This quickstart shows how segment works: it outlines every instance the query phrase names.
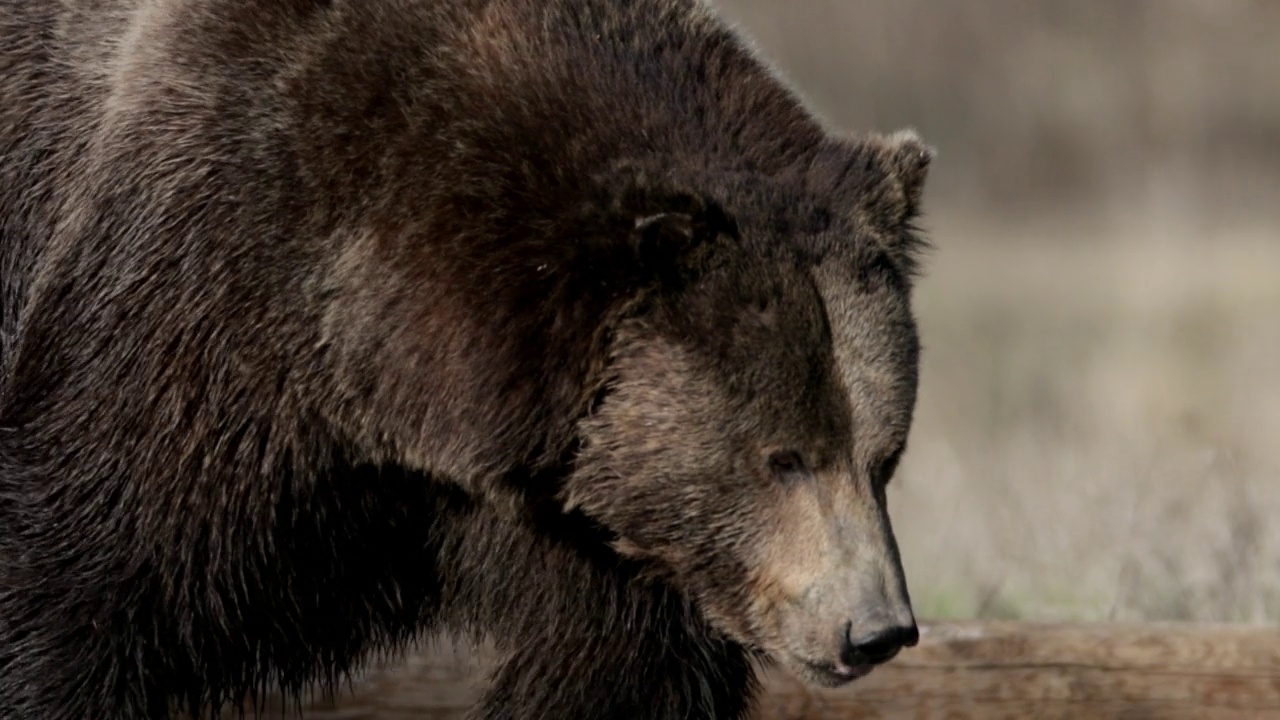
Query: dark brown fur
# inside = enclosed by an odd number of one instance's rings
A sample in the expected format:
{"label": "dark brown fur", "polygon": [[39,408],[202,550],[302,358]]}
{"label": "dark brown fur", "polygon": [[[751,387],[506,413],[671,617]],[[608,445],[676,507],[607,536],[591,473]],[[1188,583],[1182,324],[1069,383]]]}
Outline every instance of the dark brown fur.
{"label": "dark brown fur", "polygon": [[[912,135],[844,141],[822,127],[731,32],[694,0],[175,1],[2,0],[0,13],[0,719],[164,718],[174,704],[199,714],[276,685],[289,692],[340,678],[366,659],[440,628],[492,636],[507,654],[479,711],[485,718],[741,718],[753,695],[751,656],[827,646],[823,628],[775,613],[821,575],[888,583],[888,602],[906,603],[882,495],[911,423],[918,353],[908,300],[917,242],[911,228],[929,155]],[[763,457],[794,446],[814,461],[804,472],[826,505],[770,475]],[[809,532],[830,507],[833,533],[800,540],[800,563],[783,573],[782,533]],[[838,615],[837,592],[812,606]]]}

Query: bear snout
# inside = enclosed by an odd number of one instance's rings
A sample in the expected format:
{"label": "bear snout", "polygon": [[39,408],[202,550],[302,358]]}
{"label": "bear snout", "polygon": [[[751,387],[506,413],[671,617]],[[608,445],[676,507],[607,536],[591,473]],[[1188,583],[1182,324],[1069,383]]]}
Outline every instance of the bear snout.
{"label": "bear snout", "polygon": [[908,607],[903,615],[895,614],[895,619],[887,619],[875,623],[846,621],[827,636],[831,639],[819,650],[782,658],[801,678],[820,686],[838,687],[869,674],[874,668],[895,658],[902,649],[916,646],[920,633]]}

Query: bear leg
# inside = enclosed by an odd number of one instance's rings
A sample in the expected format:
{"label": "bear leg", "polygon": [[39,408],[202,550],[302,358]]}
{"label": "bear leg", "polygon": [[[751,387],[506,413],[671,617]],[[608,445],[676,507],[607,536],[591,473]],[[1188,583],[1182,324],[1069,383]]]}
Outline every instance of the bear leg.
{"label": "bear leg", "polygon": [[663,582],[641,578],[641,568],[613,553],[586,521],[556,514],[524,522],[471,501],[457,499],[437,511],[443,540],[437,565],[441,576],[443,621],[464,628],[475,628],[493,641],[504,657],[473,716],[487,720],[531,720],[535,718],[682,720],[736,720],[746,716],[757,686],[749,651],[714,631],[688,600]]}
{"label": "bear leg", "polygon": [[[193,534],[167,540],[147,536],[146,515],[116,504],[105,519],[88,517],[90,502],[60,505],[45,491],[54,480],[21,473],[10,463],[0,477],[0,720],[161,719],[178,707],[203,718],[210,711],[245,704],[274,688],[293,697],[317,683],[335,684],[373,652],[394,651],[427,630],[434,621],[437,595],[425,477],[368,468],[345,468],[276,496],[272,524],[216,528],[218,519],[195,512],[183,517]],[[113,483],[105,478],[97,487],[110,488]]]}

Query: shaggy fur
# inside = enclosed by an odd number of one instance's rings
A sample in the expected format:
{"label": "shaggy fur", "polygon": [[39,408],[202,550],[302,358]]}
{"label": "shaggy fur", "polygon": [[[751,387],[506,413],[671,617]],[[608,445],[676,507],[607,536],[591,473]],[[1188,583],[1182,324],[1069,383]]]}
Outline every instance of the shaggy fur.
{"label": "shaggy fur", "polygon": [[[695,0],[207,0],[4,0],[0,7],[0,719],[163,718],[174,708],[205,714],[275,686],[289,692],[342,677],[368,658],[441,628],[492,636],[507,655],[477,713],[486,718],[742,718],[753,694],[751,656],[819,646],[808,628],[770,620],[801,581],[778,570],[794,559],[807,578],[873,576],[890,604],[907,602],[882,496],[911,422],[918,350],[908,300],[918,241],[911,229],[930,153],[911,134],[846,141],[825,130],[732,32]],[[858,516],[862,535],[815,536],[803,557],[778,554],[784,528],[813,529],[823,507],[772,475],[761,458],[793,445],[814,459],[804,475]]]}

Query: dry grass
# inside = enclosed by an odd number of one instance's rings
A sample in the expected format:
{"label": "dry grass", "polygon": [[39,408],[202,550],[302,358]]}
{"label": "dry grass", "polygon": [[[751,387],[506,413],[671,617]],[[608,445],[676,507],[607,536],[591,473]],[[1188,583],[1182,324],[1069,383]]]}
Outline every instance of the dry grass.
{"label": "dry grass", "polygon": [[[1280,620],[1280,478],[1280,244],[1271,232],[1243,230],[1216,243],[1175,243],[1165,234],[1129,227],[1123,241],[1082,247],[1068,242],[995,245],[971,241],[964,230],[944,232],[918,302],[926,351],[919,415],[911,449],[891,501],[910,579],[922,612],[930,615],[1100,619]],[[1041,225],[1019,234],[1045,233]]]}
{"label": "dry grass", "polygon": [[1280,85],[1280,55],[1274,48],[1280,5],[1268,0],[1079,0],[859,0],[719,0],[833,123],[856,130],[914,125],[941,150],[930,191],[927,225],[937,246],[918,296],[926,355],[918,425],[890,502],[920,614],[931,616],[1106,619],[1280,620],[1280,413]]}

